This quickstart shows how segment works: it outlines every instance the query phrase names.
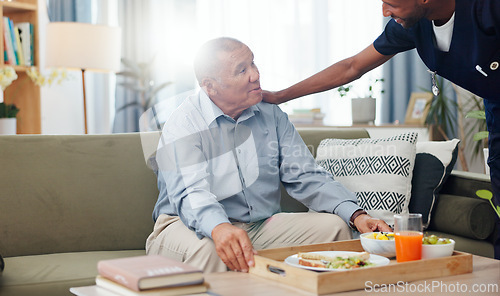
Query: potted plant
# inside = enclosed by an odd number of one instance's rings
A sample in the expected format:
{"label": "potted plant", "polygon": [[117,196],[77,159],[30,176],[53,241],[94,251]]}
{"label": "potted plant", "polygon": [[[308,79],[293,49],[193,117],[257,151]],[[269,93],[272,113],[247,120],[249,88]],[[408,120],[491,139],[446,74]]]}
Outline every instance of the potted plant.
{"label": "potted plant", "polygon": [[122,62],[126,68],[125,70],[117,73],[117,76],[122,76],[126,78],[124,82],[118,84],[137,93],[138,95],[138,100],[133,102],[128,103],[116,109],[117,113],[132,106],[139,107],[143,113],[156,103],[156,94],[161,90],[173,82],[166,82],[156,85],[151,76],[151,67],[153,64],[153,60],[149,63],[137,63],[128,59],[122,58]]}
{"label": "potted plant", "polygon": [[[0,103],[0,134],[16,134],[16,128],[17,122],[16,117],[19,110],[15,104],[6,103],[4,97],[4,101]],[[5,67],[0,69],[0,85],[3,94],[8,86],[12,84],[12,82],[18,78],[17,74],[12,67]]]}
{"label": "potted plant", "polygon": [[[363,95],[351,98],[352,116],[352,120],[353,124],[365,124],[374,122],[376,117],[376,100],[373,95],[374,87],[377,83],[381,83],[385,80],[381,78],[382,79],[376,79],[371,83],[369,85],[367,93]],[[337,87],[337,90],[341,97],[346,97],[354,86],[351,85]],[[381,93],[384,93],[384,90],[381,90]]]}
{"label": "potted plant", "polygon": [[[485,130],[479,130],[478,132],[474,133],[473,138],[479,145],[476,146],[476,153],[482,146],[483,150],[485,169],[485,173],[489,175],[489,167],[487,163],[489,155],[489,150],[487,144],[489,132]],[[465,117],[470,118],[478,119],[479,121],[480,128],[485,128],[485,123],[486,119],[484,110],[475,110],[467,113]]]}
{"label": "potted plant", "polygon": [[438,95],[434,95],[433,100],[429,102],[429,111],[426,118],[425,123],[430,126],[431,133],[437,132],[437,135],[432,134],[431,138],[435,139],[449,140],[451,135],[455,135],[455,126],[458,126],[460,134],[459,136],[461,143],[458,148],[458,157],[463,171],[468,171],[468,165],[464,150],[466,145],[466,139],[463,124],[461,120],[458,120],[457,113],[461,112],[460,107],[456,101],[446,95],[446,90],[450,83],[446,84],[444,78],[440,76],[436,76],[436,81],[437,87],[441,90]]}

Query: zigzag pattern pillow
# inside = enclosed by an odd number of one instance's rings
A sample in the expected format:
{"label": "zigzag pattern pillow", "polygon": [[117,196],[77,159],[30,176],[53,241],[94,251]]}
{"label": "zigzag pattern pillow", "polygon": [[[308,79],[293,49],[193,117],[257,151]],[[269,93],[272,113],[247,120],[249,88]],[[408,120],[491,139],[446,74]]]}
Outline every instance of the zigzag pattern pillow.
{"label": "zigzag pattern pillow", "polygon": [[360,206],[368,212],[371,216],[385,220],[389,225],[393,226],[393,215],[407,211],[411,195],[411,188],[416,149],[417,133],[407,133],[387,138],[346,140],[340,139],[323,139],[318,147],[316,160],[319,165],[331,172],[334,178],[356,194]]}

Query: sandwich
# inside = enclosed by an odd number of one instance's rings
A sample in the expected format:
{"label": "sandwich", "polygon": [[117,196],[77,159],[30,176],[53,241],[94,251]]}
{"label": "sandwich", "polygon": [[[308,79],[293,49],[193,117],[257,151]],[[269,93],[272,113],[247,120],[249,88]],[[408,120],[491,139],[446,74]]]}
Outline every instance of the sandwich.
{"label": "sandwich", "polygon": [[316,253],[298,253],[299,265],[311,267],[330,269],[352,269],[356,268],[369,266],[373,265],[369,260],[370,254],[366,252],[363,252],[358,254],[352,255],[345,254],[334,257],[327,256]]}

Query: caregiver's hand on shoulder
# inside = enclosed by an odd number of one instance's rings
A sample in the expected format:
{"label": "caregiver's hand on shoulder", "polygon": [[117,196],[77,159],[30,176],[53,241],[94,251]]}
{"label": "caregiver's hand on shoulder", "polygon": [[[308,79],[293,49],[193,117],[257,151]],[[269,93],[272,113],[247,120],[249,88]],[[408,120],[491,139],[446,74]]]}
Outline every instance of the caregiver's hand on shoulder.
{"label": "caregiver's hand on shoulder", "polygon": [[262,97],[264,102],[275,104],[279,104],[283,102],[282,100],[283,100],[278,94],[278,92],[274,92],[263,90],[262,93]]}

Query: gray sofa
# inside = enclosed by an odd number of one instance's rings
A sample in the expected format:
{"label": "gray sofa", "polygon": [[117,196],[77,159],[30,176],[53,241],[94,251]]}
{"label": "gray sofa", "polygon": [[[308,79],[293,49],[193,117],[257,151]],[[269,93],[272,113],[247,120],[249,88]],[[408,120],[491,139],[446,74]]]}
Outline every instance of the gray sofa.
{"label": "gray sofa", "polygon": [[[140,133],[126,134],[98,135],[32,135],[0,136],[1,169],[0,174],[0,254],[4,257],[5,269],[0,277],[0,295],[69,295],[69,287],[93,284],[97,272],[96,265],[99,260],[112,258],[145,254],[144,243],[153,226],[151,214],[158,193],[154,174],[146,165],[144,154],[142,147]],[[437,202],[436,211],[441,220],[446,221],[447,209],[455,209],[456,199],[474,200],[474,205],[482,200],[475,200],[473,192],[477,189],[490,188],[487,176],[453,172],[442,189],[447,197]],[[457,242],[456,249],[490,257],[494,256],[491,238],[481,240],[460,236],[460,228],[470,226],[458,225],[451,230],[448,222],[443,229],[439,223],[432,223],[431,230],[443,236],[454,238]],[[366,130],[351,128],[314,128],[298,130],[306,143],[314,151],[321,139],[329,137],[346,138],[368,137]],[[305,207],[283,193],[282,207],[284,211],[306,211]]]}

